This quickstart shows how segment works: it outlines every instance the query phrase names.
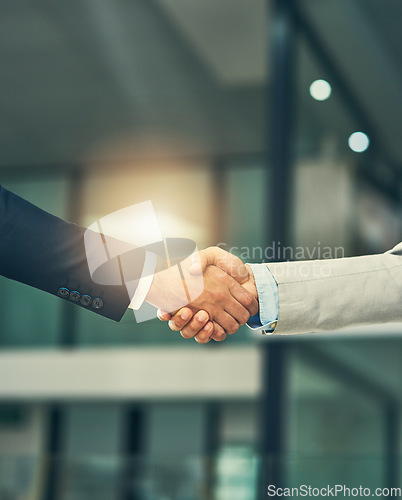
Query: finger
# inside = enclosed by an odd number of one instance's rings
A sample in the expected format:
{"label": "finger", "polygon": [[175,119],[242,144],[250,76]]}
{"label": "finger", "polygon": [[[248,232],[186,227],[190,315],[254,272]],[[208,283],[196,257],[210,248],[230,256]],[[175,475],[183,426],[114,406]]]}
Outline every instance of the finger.
{"label": "finger", "polygon": [[[229,288],[231,293],[235,300],[239,303],[248,311],[249,315],[253,316],[258,313],[259,308],[259,304],[257,299],[250,294],[245,288],[233,280]],[[243,321],[244,317],[242,318],[237,318],[243,325],[249,318]]]}
{"label": "finger", "polygon": [[226,339],[226,334],[222,327],[218,324],[215,321],[214,323],[214,330],[212,335],[211,338],[212,339],[218,342],[220,342]]}
{"label": "finger", "polygon": [[218,267],[234,278],[240,284],[245,283],[248,279],[248,271],[245,265],[240,258],[218,247],[211,247],[199,252],[189,269],[189,273],[193,275],[200,274],[205,271],[206,267],[209,265],[214,265]]}
{"label": "finger", "polygon": [[207,343],[210,341],[214,331],[213,323],[211,321],[207,321],[209,322],[201,329],[199,333],[195,335],[194,339],[199,343],[204,344],[202,343]]}
{"label": "finger", "polygon": [[220,310],[216,315],[214,319],[225,331],[225,333],[230,335],[231,334],[235,333],[238,329],[240,325],[239,324],[229,313],[223,310]]}
{"label": "finger", "polygon": [[193,316],[193,314],[192,310],[186,307],[181,309],[173,316],[172,316],[169,322],[169,327],[174,331],[178,331],[185,327],[189,322]]}
{"label": "finger", "polygon": [[230,315],[235,321],[241,325],[245,324],[248,320],[250,316],[249,312],[241,303],[236,300],[233,296],[229,295],[229,298],[227,298],[223,306],[224,311]]}
{"label": "finger", "polygon": [[169,313],[165,311],[158,309],[157,312],[157,316],[159,320],[164,321],[168,321],[171,319],[172,315]]}
{"label": "finger", "polygon": [[205,327],[209,319],[209,316],[207,312],[202,310],[197,312],[184,328],[181,329],[181,333],[182,337],[187,339],[192,338],[199,333],[201,329]]}

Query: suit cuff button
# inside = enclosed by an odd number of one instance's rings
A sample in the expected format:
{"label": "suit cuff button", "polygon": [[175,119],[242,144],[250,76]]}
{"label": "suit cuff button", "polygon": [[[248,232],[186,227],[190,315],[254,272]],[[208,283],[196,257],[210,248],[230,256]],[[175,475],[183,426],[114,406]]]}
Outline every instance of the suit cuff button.
{"label": "suit cuff button", "polygon": [[92,307],[97,310],[102,309],[104,304],[102,299],[100,298],[95,298],[92,302]]}
{"label": "suit cuff button", "polygon": [[81,294],[77,291],[72,291],[69,296],[70,300],[74,302],[78,302],[80,300],[81,296]]}
{"label": "suit cuff button", "polygon": [[80,301],[82,305],[86,307],[89,306],[92,302],[92,298],[88,295],[82,295]]}
{"label": "suit cuff button", "polygon": [[65,288],[66,287],[62,287],[58,289],[58,295],[63,298],[68,298],[70,294],[70,293],[69,289]]}

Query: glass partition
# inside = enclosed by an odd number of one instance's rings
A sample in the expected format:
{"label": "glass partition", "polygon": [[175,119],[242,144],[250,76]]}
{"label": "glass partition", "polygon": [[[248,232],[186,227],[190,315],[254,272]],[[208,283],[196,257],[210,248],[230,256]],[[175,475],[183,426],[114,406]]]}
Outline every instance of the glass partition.
{"label": "glass partition", "polygon": [[[60,339],[63,303],[58,298],[19,283],[0,277],[0,348],[23,348],[27,347],[40,348],[57,347]],[[14,175],[1,179],[4,187],[57,216],[66,218],[67,214],[69,182],[67,178],[63,177],[35,179],[35,176],[28,180],[17,179]],[[22,240],[22,244],[30,244]]]}

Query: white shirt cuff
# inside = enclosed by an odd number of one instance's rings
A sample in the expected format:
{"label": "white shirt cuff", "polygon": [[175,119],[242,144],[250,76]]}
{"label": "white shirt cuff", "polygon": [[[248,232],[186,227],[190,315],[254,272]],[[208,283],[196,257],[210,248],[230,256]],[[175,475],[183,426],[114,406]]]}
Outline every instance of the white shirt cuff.
{"label": "white shirt cuff", "polygon": [[246,325],[253,330],[261,330],[264,334],[273,333],[277,325],[279,309],[278,286],[271,272],[266,264],[249,264],[254,276],[258,294],[259,306],[259,311],[257,315],[250,318]]}

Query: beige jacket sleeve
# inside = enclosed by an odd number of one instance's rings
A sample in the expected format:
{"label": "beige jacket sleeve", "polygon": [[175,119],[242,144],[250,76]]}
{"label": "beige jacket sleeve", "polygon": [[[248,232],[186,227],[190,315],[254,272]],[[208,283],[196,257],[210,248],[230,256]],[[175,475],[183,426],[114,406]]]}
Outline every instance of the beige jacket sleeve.
{"label": "beige jacket sleeve", "polygon": [[277,263],[267,264],[278,285],[279,299],[279,318],[274,334],[284,334],[328,331],[351,326],[402,321],[402,242],[393,249],[383,254],[339,259]]}

